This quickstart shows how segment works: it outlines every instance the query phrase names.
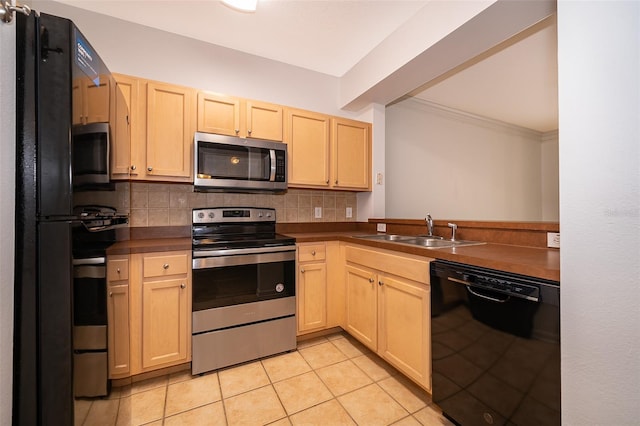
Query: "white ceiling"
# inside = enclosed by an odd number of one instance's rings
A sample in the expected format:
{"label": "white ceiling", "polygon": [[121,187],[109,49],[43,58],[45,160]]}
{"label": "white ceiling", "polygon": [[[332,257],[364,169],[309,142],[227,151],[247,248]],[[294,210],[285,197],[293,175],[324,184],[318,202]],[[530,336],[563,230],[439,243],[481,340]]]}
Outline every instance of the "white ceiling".
{"label": "white ceiling", "polygon": [[[367,54],[427,4],[428,0],[260,0],[255,14],[238,12],[215,0],[183,1],[155,0],[58,0],[59,2],[263,57],[338,77],[342,76]],[[536,32],[494,53],[476,64],[465,67],[437,84],[430,82],[413,92],[413,96],[438,104],[543,132],[557,129],[557,72],[555,23],[552,21]]]}

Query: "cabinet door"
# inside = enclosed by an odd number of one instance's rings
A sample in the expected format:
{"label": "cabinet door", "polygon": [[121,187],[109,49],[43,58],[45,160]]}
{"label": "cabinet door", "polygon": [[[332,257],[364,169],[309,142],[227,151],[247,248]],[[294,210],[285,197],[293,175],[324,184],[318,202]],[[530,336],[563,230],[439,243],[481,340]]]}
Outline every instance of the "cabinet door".
{"label": "cabinet door", "polygon": [[129,321],[129,285],[110,285],[107,290],[108,292],[107,304],[108,326],[108,346],[109,378],[115,378],[124,377],[130,375],[130,344]]}
{"label": "cabinet door", "polygon": [[371,124],[340,118],[332,118],[332,144],[333,168],[332,187],[341,189],[371,190]]}
{"label": "cabinet door", "polygon": [[192,150],[195,125],[195,95],[193,89],[154,82],[148,82],[147,87],[147,113],[146,162],[146,178],[152,180],[156,178],[160,180],[191,181],[192,169]]}
{"label": "cabinet door", "polygon": [[239,136],[241,131],[240,124],[240,102],[239,98],[223,95],[205,92],[198,92],[197,130],[201,132],[213,133],[234,136]]}
{"label": "cabinet door", "polygon": [[288,185],[294,187],[309,187],[313,188],[329,186],[329,177],[330,117],[325,115],[306,111],[291,109],[285,109],[285,124],[284,141],[288,146]]}
{"label": "cabinet door", "polygon": [[283,110],[281,106],[252,100],[246,100],[246,107],[247,137],[277,141],[283,141]]}
{"label": "cabinet door", "polygon": [[83,102],[85,114],[85,123],[90,123],[109,122],[109,116],[110,106],[109,102],[110,98],[110,79],[108,75],[101,75],[97,85],[90,81],[86,81],[83,94]]}
{"label": "cabinet door", "polygon": [[327,298],[326,279],[326,263],[304,263],[299,266],[297,299],[298,305],[298,330],[299,332],[322,328],[326,327],[327,313],[326,296]]}
{"label": "cabinet door", "polygon": [[428,390],[431,386],[430,317],[430,297],[429,286],[396,277],[380,274],[379,279],[380,284],[379,307],[379,342],[378,353],[394,366]]}
{"label": "cabinet door", "polygon": [[148,281],[143,283],[142,300],[142,368],[146,369],[163,365],[188,360],[188,343],[191,339],[190,330],[188,324],[190,317],[187,287],[187,278],[155,281]]}
{"label": "cabinet door", "polygon": [[[132,119],[136,116],[136,112],[139,90],[139,80],[134,78],[118,75],[114,75],[115,83],[114,85],[115,89],[112,97],[113,107],[113,119],[111,139],[111,177],[114,179],[128,179],[131,168]],[[136,144],[140,141],[134,141]]]}
{"label": "cabinet door", "polygon": [[349,333],[375,352],[377,348],[377,289],[376,274],[372,271],[356,267],[348,264],[345,269],[346,291],[346,326]]}

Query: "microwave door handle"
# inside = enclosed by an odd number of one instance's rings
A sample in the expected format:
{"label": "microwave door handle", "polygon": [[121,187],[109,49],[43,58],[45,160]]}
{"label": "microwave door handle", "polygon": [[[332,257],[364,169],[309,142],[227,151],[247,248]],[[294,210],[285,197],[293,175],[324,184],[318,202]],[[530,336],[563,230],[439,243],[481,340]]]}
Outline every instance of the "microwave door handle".
{"label": "microwave door handle", "polygon": [[271,149],[269,150],[270,154],[270,174],[269,179],[270,183],[275,181],[276,169],[276,153],[275,149]]}

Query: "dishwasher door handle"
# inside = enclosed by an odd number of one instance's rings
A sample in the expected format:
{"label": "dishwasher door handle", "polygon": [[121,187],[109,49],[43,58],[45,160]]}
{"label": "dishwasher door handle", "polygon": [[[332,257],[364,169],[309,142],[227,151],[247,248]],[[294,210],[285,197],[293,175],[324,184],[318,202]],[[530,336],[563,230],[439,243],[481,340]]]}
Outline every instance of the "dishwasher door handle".
{"label": "dishwasher door handle", "polygon": [[478,293],[472,290],[470,283],[463,280],[457,279],[458,278],[447,277],[448,280],[454,282],[459,283],[465,285],[468,292],[475,296],[491,301],[499,303],[504,303],[511,299],[511,296],[507,296],[503,299],[496,298]]}

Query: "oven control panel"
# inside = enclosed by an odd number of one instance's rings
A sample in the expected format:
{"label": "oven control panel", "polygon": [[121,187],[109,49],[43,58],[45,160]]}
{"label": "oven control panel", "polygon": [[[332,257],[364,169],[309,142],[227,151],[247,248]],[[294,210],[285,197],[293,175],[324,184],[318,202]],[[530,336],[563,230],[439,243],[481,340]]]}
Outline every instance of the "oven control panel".
{"label": "oven control panel", "polygon": [[276,222],[276,213],[274,208],[233,208],[207,208],[193,209],[192,214],[192,223],[197,224],[235,222]]}

